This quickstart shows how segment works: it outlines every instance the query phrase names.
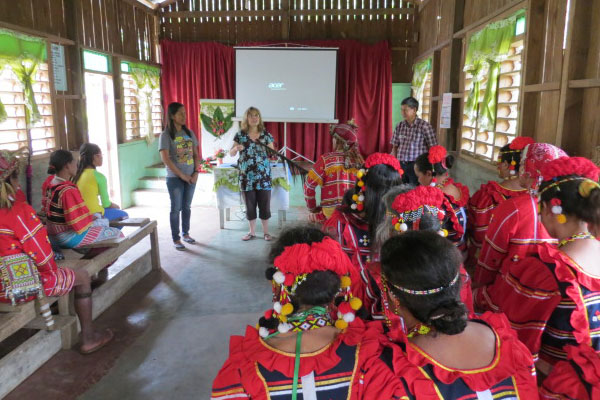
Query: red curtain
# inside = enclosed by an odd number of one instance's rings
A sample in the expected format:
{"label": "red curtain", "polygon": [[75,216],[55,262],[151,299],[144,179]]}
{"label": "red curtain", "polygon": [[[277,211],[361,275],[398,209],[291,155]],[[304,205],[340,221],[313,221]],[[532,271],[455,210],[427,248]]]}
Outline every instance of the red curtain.
{"label": "red curtain", "polygon": [[[324,47],[338,47],[336,118],[343,122],[353,118],[359,127],[359,137],[362,154],[367,155],[377,151],[387,151],[392,132],[391,54],[387,41],[371,45],[350,40],[331,40],[327,41],[302,41],[297,44]],[[199,135],[200,129],[198,122],[199,98],[210,98],[219,99],[234,98],[235,65],[234,48],[211,42],[188,43],[163,40],[161,44],[162,52],[162,92],[165,109],[170,102],[177,101],[186,105],[188,113],[188,126]],[[288,146],[299,153],[313,160],[323,153],[331,150],[331,139],[328,133],[329,128],[328,124],[287,123]],[[283,146],[284,123],[267,123],[267,130],[275,137],[277,147]],[[246,45],[263,45],[266,43],[247,43]]]}

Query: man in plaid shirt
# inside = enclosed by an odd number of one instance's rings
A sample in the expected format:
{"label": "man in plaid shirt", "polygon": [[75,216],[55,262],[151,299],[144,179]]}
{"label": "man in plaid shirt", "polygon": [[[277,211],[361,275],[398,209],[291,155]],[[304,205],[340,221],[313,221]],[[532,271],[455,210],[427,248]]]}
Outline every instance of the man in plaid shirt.
{"label": "man in plaid shirt", "polygon": [[430,147],[437,145],[437,140],[431,125],[427,122],[417,117],[417,112],[419,105],[418,101],[412,97],[408,97],[403,100],[401,104],[401,110],[404,120],[398,123],[395,129],[391,140],[392,148],[391,154],[398,158],[404,171],[404,183],[419,184],[414,170],[415,159],[420,155],[428,152]]}

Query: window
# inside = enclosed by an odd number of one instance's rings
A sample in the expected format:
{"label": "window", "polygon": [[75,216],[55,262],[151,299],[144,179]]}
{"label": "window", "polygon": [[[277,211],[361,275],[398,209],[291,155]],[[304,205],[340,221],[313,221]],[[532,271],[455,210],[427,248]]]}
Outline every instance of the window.
{"label": "window", "polygon": [[[497,160],[500,148],[509,143],[517,136],[519,113],[519,101],[521,88],[522,58],[524,39],[523,33],[517,36],[513,34],[508,45],[508,50],[500,58],[493,62],[485,61],[480,64],[480,69],[474,68],[465,70],[464,81],[464,108],[461,132],[461,151],[480,159],[491,162]],[[515,26],[515,33],[524,31],[524,16],[517,16]],[[476,103],[472,108],[468,105],[471,100]],[[478,89],[474,90],[474,85],[479,85]]]}
{"label": "window", "polygon": [[431,99],[432,95],[431,91],[432,81],[432,72],[430,71],[426,73],[424,86],[419,98],[417,100],[420,106],[420,118],[428,122],[431,122],[430,119]]}
{"label": "window", "polygon": [[420,118],[428,122],[430,122],[432,87],[432,58],[428,57],[414,65],[413,69],[412,92],[413,96],[419,103]]}
{"label": "window", "polygon": [[155,134],[162,132],[162,113],[159,82],[159,69],[144,65],[122,62],[121,67],[123,109],[126,139],[129,140],[139,138],[144,136],[148,137],[148,133]]}
{"label": "window", "polygon": [[23,86],[10,65],[6,65],[0,72],[0,99],[6,111],[6,119],[0,123],[0,149],[16,150],[22,147],[30,148],[34,155],[52,151],[57,148],[54,131],[51,96],[48,67],[48,63],[40,63],[34,76],[33,94],[40,116],[39,120],[33,123],[28,128],[26,117],[26,98]]}

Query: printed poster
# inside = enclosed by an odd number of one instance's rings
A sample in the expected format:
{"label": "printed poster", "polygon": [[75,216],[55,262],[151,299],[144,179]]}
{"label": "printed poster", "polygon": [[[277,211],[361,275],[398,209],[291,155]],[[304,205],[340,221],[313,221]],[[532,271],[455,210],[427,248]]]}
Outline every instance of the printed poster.
{"label": "printed poster", "polygon": [[233,157],[229,156],[229,151],[232,147],[234,135],[239,131],[239,122],[233,120],[235,113],[235,103],[233,99],[200,99],[200,113],[199,117],[200,121],[201,131],[202,158],[214,157],[219,149],[225,150],[226,155],[222,162],[227,163],[236,163],[238,156]]}

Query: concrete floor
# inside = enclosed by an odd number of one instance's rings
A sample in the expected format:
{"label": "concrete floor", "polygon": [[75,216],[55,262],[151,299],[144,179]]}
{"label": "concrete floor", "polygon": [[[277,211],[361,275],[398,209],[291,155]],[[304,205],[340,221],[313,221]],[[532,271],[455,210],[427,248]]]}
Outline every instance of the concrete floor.
{"label": "concrete floor", "polygon": [[[268,244],[260,238],[246,242],[239,240],[247,231],[247,222],[240,219],[226,223],[226,229],[220,231],[217,209],[211,208],[193,207],[191,235],[199,242],[181,253],[172,247],[168,219],[168,207],[149,208],[135,207],[127,210],[132,217],[149,217],[158,220],[162,269],[161,273],[150,273],[96,321],[98,326],[109,327],[115,331],[115,341],[94,355],[84,356],[73,350],[60,352],[9,395],[6,399],[81,399],[85,400],[130,399],[209,399],[212,381],[227,356],[229,335],[243,333],[247,324],[254,325],[262,313],[271,305],[270,286],[264,277]],[[305,211],[299,208],[288,211],[288,222],[303,219]],[[270,227],[274,236],[279,232],[276,219],[272,217]],[[232,219],[240,218],[232,209]]]}

